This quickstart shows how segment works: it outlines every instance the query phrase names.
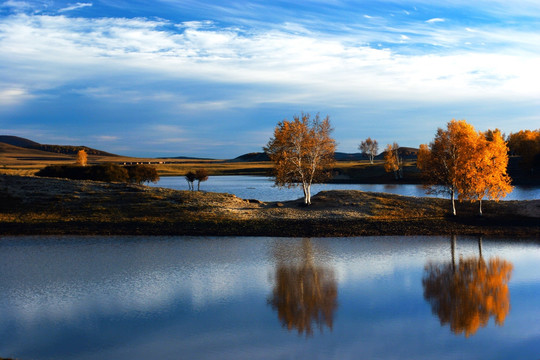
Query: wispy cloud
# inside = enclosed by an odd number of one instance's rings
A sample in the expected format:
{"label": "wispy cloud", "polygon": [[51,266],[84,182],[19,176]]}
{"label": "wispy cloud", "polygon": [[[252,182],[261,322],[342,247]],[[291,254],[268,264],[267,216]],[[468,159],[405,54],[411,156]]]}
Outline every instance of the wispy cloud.
{"label": "wispy cloud", "polygon": [[0,106],[7,106],[19,104],[23,102],[32,98],[33,96],[26,91],[25,89],[16,87],[12,87],[8,88],[0,89]]}
{"label": "wispy cloud", "polygon": [[77,10],[82,8],[94,6],[93,5],[92,3],[83,3],[77,2],[76,4],[67,6],[68,7],[63,8],[58,10],[59,13],[67,12]]}
{"label": "wispy cloud", "polygon": [[119,138],[118,136],[106,135],[101,135],[97,136],[94,136],[94,137],[97,141],[104,142],[110,142],[119,140]]}
{"label": "wispy cloud", "polygon": [[[535,97],[537,77],[531,66],[540,56],[534,52],[540,38],[536,32],[501,31],[486,29],[472,33],[463,29],[444,29],[434,32],[415,25],[406,30],[407,35],[396,33],[398,40],[395,45],[405,41],[413,47],[404,54],[388,49],[372,48],[366,45],[352,43],[350,34],[336,35],[291,31],[291,26],[267,31],[247,32],[231,28],[201,29],[199,24],[183,24],[178,32],[168,30],[172,24],[167,22],[141,19],[87,19],[58,16],[38,16],[16,15],[7,19],[0,27],[0,59],[11,68],[4,76],[13,82],[20,81],[22,87],[51,88],[79,79],[93,77],[106,86],[88,87],[81,91],[90,96],[123,98],[127,101],[140,101],[145,98],[173,100],[175,96],[173,91],[163,89],[160,93],[141,93],[145,82],[155,79],[162,81],[178,81],[182,79],[195,79],[212,83],[255,85],[264,93],[268,102],[273,102],[275,96],[282,100],[284,92],[292,98],[298,98],[298,94],[317,101],[321,98],[349,100],[353,101],[358,97],[401,93],[404,97],[417,96],[426,92],[444,97],[466,93],[470,97],[472,88],[479,89],[478,75],[472,72],[482,69],[484,74],[498,74],[498,79],[490,84],[489,91],[504,90],[505,96],[511,96],[512,92]],[[107,89],[108,78],[111,71],[121,76],[135,77],[130,81],[135,88],[116,95]],[[459,55],[440,53],[428,54],[414,48],[422,44],[438,44],[453,48]],[[394,29],[388,28],[371,32],[372,40],[385,36]],[[221,100],[199,100],[195,102],[220,105]],[[478,48],[466,51],[464,47],[466,41]],[[491,49],[481,48],[481,43],[492,43]],[[507,51],[518,47],[520,52]],[[280,90],[268,92],[272,87]]]}
{"label": "wispy cloud", "polygon": [[[192,21],[181,22],[160,17],[79,17],[75,10],[93,6],[91,14],[99,14],[101,3],[81,2],[56,10],[38,13],[31,11],[6,11],[0,22],[0,110],[5,114],[18,104],[28,104],[37,108],[44,103],[52,104],[51,109],[70,107],[72,112],[82,111],[78,104],[83,101],[88,109],[101,108],[100,116],[127,126],[128,118],[143,117],[147,123],[163,124],[152,129],[139,125],[151,139],[194,144],[207,133],[229,134],[222,144],[247,143],[248,132],[268,128],[270,123],[303,110],[329,113],[342,124],[356,126],[358,109],[364,110],[364,117],[395,118],[392,128],[398,129],[397,119],[401,110],[424,108],[441,109],[444,118],[456,116],[450,109],[473,109],[475,103],[487,110],[489,104],[520,103],[532,108],[538,104],[540,76],[538,71],[540,34],[537,23],[513,23],[503,18],[498,22],[464,20],[445,9],[457,6],[462,13],[470,9],[465,0],[451,0],[434,12],[429,0],[414,0],[403,10],[395,0],[382,1],[387,8],[363,8],[350,15],[343,7],[347,2],[323,3],[318,10],[307,9],[298,16],[298,9],[281,8],[275,3],[251,3],[248,7],[202,0],[181,2],[161,0],[171,7],[179,6],[182,11],[203,9]],[[124,133],[102,126],[93,136],[119,136],[125,142]],[[0,5],[10,4],[24,9],[24,3],[11,0]],[[525,0],[519,2],[518,7],[537,6]],[[495,0],[496,7],[507,6],[501,1]],[[239,116],[244,116],[241,126],[237,124]],[[207,127],[197,131],[194,124]],[[263,14],[271,14],[268,21]]]}

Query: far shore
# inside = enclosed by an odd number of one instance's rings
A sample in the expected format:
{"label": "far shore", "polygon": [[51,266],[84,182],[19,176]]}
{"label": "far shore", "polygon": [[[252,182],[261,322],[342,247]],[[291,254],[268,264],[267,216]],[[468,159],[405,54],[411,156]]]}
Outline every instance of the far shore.
{"label": "far shore", "polygon": [[0,175],[0,235],[164,235],[330,237],[390,235],[471,235],[514,238],[540,238],[540,200],[484,202],[484,217],[477,217],[477,204],[457,203],[458,217],[449,216],[450,201],[446,199],[409,197],[382,193],[374,193],[350,190],[324,191],[312,197],[312,206],[304,207],[302,199],[284,202],[262,202],[257,200],[241,199],[231,194],[183,191],[129,184],[71,180],[26,176]]}

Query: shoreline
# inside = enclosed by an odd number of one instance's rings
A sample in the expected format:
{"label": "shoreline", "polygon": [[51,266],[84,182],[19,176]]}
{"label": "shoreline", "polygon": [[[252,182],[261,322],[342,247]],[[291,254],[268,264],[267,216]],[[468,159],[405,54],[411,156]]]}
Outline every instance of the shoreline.
{"label": "shoreline", "polygon": [[336,237],[402,235],[460,235],[525,238],[540,238],[540,200],[483,202],[484,217],[476,216],[477,204],[456,202],[458,213],[456,217],[447,215],[451,200],[446,199],[409,197],[384,193],[372,193],[353,190],[322,191],[312,198],[313,205],[304,208],[301,200],[281,202],[266,202],[242,199],[230,194],[181,191],[139,185],[18,176],[3,174],[0,178],[0,235],[179,235],[202,236],[262,236],[285,237]]}

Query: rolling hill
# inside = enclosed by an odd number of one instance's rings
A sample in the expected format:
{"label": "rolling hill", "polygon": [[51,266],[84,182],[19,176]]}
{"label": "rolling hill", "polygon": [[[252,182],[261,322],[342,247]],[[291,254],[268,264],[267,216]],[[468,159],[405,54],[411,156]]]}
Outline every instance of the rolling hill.
{"label": "rolling hill", "polygon": [[41,144],[25,138],[15,136],[5,135],[0,135],[0,143],[8,144],[14,146],[27,149],[33,149],[48,152],[61,154],[74,155],[80,150],[85,150],[88,155],[107,156],[117,156],[117,155],[84,146],[60,145]]}

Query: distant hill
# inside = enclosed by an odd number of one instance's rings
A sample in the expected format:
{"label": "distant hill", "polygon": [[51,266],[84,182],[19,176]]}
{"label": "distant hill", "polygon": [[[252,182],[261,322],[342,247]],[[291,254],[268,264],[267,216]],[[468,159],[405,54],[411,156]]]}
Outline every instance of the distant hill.
{"label": "distant hill", "polygon": [[259,162],[270,161],[270,159],[266,153],[262,152],[251,152],[253,153],[248,153],[227,161],[232,162]]}
{"label": "distant hill", "polygon": [[[270,161],[270,160],[267,154],[263,152],[254,152],[250,153],[244,154],[228,161],[231,162],[259,162]],[[336,161],[355,161],[368,160],[362,153],[350,153],[336,152],[335,157]],[[415,159],[417,155],[418,149],[414,148],[404,147],[400,147],[399,150],[402,157],[406,159]],[[376,156],[376,159],[384,159],[384,152]]]}
{"label": "distant hill", "polygon": [[[398,151],[399,151],[400,156],[405,159],[415,159],[417,158],[418,150],[417,148],[405,147],[399,147]],[[385,155],[386,151],[383,151],[383,152],[376,156],[375,159],[382,160],[383,160]]]}
{"label": "distant hill", "polygon": [[355,161],[366,160],[367,158],[360,153],[351,153],[335,152],[335,160],[338,161]]}
{"label": "distant hill", "polygon": [[88,155],[109,156],[117,156],[117,155],[84,146],[60,145],[41,144],[28,139],[15,136],[4,135],[0,135],[0,143],[5,143],[11,145],[28,149],[32,149],[61,154],[71,155],[75,155],[79,150],[85,150]]}
{"label": "distant hill", "polygon": [[38,143],[21,137],[5,135],[0,135],[0,143],[3,143],[19,147],[28,148],[36,148],[34,147],[41,145]]}

